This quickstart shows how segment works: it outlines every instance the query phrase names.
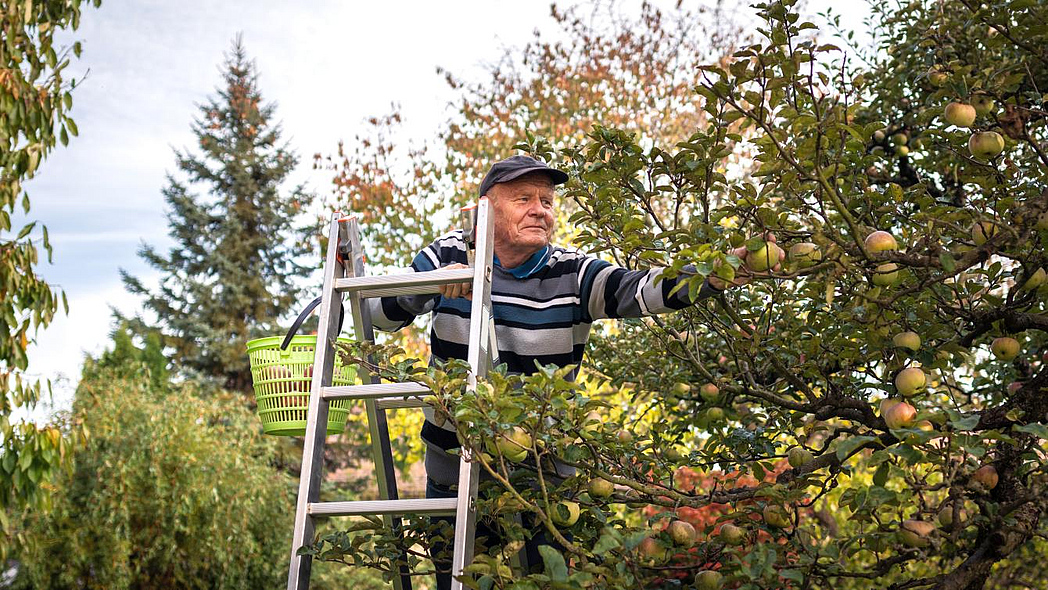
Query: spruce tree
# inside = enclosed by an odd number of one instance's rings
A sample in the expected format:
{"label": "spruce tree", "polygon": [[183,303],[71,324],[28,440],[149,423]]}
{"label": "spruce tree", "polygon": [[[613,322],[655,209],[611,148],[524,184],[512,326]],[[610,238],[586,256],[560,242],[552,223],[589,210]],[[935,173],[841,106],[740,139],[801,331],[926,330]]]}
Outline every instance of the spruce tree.
{"label": "spruce tree", "polygon": [[239,36],[223,65],[223,84],[201,109],[192,127],[197,139],[198,152],[175,151],[179,177],[170,173],[163,193],[168,207],[169,234],[175,242],[166,255],[145,244],[138,254],[161,273],[159,287],[152,292],[139,279],[121,271],[128,291],[145,297],[145,307],[156,314],[177,367],[186,373],[216,378],[225,388],[250,391],[251,383],[245,343],[255,336],[280,333],[279,319],[297,306],[299,291],[294,280],[309,273],[298,261],[305,252],[305,232],[294,224],[304,198],[301,187],[285,192],[280,187],[297,164],[297,157],[281,139],[281,128],[274,120],[275,105],[262,102],[255,62],[249,60]]}

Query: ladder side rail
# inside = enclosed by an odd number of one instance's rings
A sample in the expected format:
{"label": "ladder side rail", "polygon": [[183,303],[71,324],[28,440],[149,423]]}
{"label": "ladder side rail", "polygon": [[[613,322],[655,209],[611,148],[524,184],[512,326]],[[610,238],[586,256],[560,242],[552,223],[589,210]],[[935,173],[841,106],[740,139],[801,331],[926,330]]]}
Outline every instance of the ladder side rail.
{"label": "ladder side rail", "polygon": [[[491,315],[491,285],[494,249],[493,220],[488,199],[482,198],[477,207],[477,242],[474,261],[470,331],[467,359],[471,369],[467,387],[475,391],[478,378],[486,377],[492,357],[498,353],[489,349],[492,339],[488,334]],[[452,590],[463,590],[463,583],[455,577],[462,575],[463,569],[473,561],[474,553],[476,518],[476,500],[478,493],[480,468],[472,459],[468,450],[464,446],[461,451],[452,571]]]}
{"label": "ladder side rail", "polygon": [[296,511],[287,588],[291,590],[308,590],[312,559],[307,555],[297,555],[298,549],[313,540],[316,525],[308,512],[308,505],[318,500],[322,477],[324,448],[327,429],[329,403],[321,397],[321,389],[331,385],[334,359],[333,337],[337,337],[338,306],[341,306],[341,297],[333,290],[334,280],[344,277],[345,269],[339,259],[338,248],[347,236],[345,224],[336,214],[332,216],[324,274],[324,280],[310,394]]}
{"label": "ladder side rail", "polygon": [[[365,398],[365,405],[379,494],[382,500],[397,500],[399,497],[386,413],[384,409],[378,409],[374,398]],[[349,298],[357,341],[375,342],[375,337],[370,308],[361,291],[352,291]],[[350,272],[354,278],[365,277],[364,254],[360,239],[359,222],[354,216],[350,221],[348,231],[351,250]],[[394,590],[411,590],[412,586],[409,567],[406,558],[400,567],[400,575],[394,578]],[[399,531],[403,540],[403,523],[401,517],[383,513],[383,524],[392,531]],[[364,384],[381,384],[381,378],[370,372],[366,366],[358,365],[358,374]],[[370,356],[366,359],[369,364],[374,365],[374,359]]]}

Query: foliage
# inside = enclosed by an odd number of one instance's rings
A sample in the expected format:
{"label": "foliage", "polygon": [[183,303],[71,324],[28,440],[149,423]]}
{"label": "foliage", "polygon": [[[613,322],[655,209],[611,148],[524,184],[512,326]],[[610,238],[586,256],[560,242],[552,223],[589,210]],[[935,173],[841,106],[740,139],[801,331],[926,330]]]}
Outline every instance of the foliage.
{"label": "foliage", "polygon": [[[739,246],[756,253],[771,231],[785,247],[814,243],[821,259],[807,262],[791,256],[782,271],[756,274],[754,282],[682,313],[607,326],[596,336],[589,363],[610,382],[592,389],[566,380],[567,369],[551,367],[525,378],[497,374],[465,392],[461,367],[418,369],[402,362],[384,367],[390,378],[413,378],[435,388],[432,401],[502,489],[482,506],[491,513],[533,512],[566,551],[545,551],[543,574],[504,576],[507,549],[479,555],[471,569],[480,588],[677,587],[694,583],[702,570],[716,569],[731,588],[1006,588],[1041,579],[1045,532],[1048,353],[1044,248],[1048,245],[1044,90],[1048,85],[1043,6],[1019,0],[1003,11],[956,0],[885,5],[878,9],[874,32],[880,51],[858,57],[818,38],[816,25],[802,21],[789,0],[757,5],[760,39],[720,63],[702,67],[697,88],[708,121],[681,143],[648,143],[629,131],[597,125],[577,144],[529,140],[527,151],[562,162],[573,174],[565,195],[575,206],[576,244],[632,267],[666,266],[670,275],[685,273],[685,288],[696,290],[707,274],[730,278],[744,262],[729,252]],[[995,104],[968,129],[946,124],[941,116],[947,102],[977,100],[991,97]],[[529,461],[517,465],[495,441],[518,426],[530,435]],[[974,132],[996,131],[1005,140],[1001,155],[975,158],[967,146]],[[694,547],[674,543],[665,522],[683,517],[700,524]],[[579,475],[559,484],[542,468],[553,454],[576,466]],[[903,399],[894,378],[905,368],[918,368],[927,382]],[[914,406],[915,418],[889,428],[885,399]],[[556,525],[551,517],[566,498],[583,506],[576,525]],[[899,248],[879,252],[865,241],[876,229],[892,234]],[[728,521],[744,529],[744,543],[733,546],[715,533]],[[989,352],[993,338],[1017,338],[1017,356]],[[588,493],[595,478],[611,481],[617,490],[607,500]],[[611,408],[604,387],[631,395],[628,403]],[[892,339],[904,331],[915,331],[921,343],[911,348]],[[509,543],[521,542],[526,532],[507,523]],[[705,384],[718,385],[714,395],[698,394]],[[991,466],[999,479],[983,477]]]}
{"label": "foliage", "polygon": [[26,548],[19,557],[27,583],[37,588],[255,588],[279,586],[284,581],[290,531],[285,525],[292,502],[293,479],[270,466],[274,443],[262,435],[255,415],[244,408],[240,395],[227,392],[205,397],[193,385],[171,385],[155,376],[147,363],[158,346],[153,342],[140,349],[126,342],[127,332],[121,329],[115,335],[116,348],[97,360],[87,359],[69,423],[79,423],[90,436],[73,454],[73,467],[56,478],[51,511],[26,511],[23,523]]}
{"label": "foliage", "polygon": [[[298,260],[305,252],[304,236],[294,223],[304,200],[300,188],[285,194],[279,189],[298,161],[280,140],[281,128],[273,121],[275,106],[262,103],[255,67],[238,38],[224,64],[224,87],[200,109],[200,115],[193,125],[200,153],[176,152],[178,169],[188,178],[188,185],[171,175],[164,195],[169,208],[169,233],[176,243],[166,255],[146,244],[139,254],[162,275],[158,290],[152,292],[136,278],[123,273],[127,290],[145,297],[145,307],[156,314],[165,332],[165,344],[174,349],[174,361],[180,369],[218,379],[225,388],[249,392],[251,384],[245,345],[249,338],[280,333],[278,322],[297,306],[300,288],[295,279],[308,273]],[[191,192],[192,186],[204,187],[203,195]]]}
{"label": "foliage", "polygon": [[[29,213],[30,199],[22,184],[33,178],[59,141],[65,145],[78,128],[69,114],[76,80],[65,78],[65,67],[82,52],[79,41],[66,49],[55,44],[55,33],[78,29],[83,2],[79,0],[40,2],[10,0],[0,10],[0,152],[0,344],[0,436],[3,458],[0,471],[0,514],[9,507],[46,505],[46,494],[42,494],[42,486],[61,462],[70,440],[51,427],[40,428],[30,423],[11,424],[12,411],[32,409],[41,395],[41,383],[24,377],[28,363],[27,350],[39,329],[48,326],[59,307],[59,299],[65,306],[65,294],[49,285],[36,271],[41,245],[50,261],[51,247],[46,227],[32,222],[12,233],[12,217],[19,205],[25,215]],[[0,530],[5,534],[0,542],[0,558],[9,548],[6,523],[0,521]],[[98,8],[100,0],[87,3]],[[33,237],[39,228],[40,238]]]}

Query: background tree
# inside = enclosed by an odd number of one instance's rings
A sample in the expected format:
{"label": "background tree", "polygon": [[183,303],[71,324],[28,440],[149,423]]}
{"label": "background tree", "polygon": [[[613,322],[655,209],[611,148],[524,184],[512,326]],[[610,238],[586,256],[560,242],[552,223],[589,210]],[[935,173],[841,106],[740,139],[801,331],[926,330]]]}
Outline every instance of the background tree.
{"label": "background tree", "polygon": [[[12,233],[12,216],[19,206],[28,215],[31,201],[22,184],[36,175],[41,164],[60,141],[64,146],[78,130],[69,114],[75,81],[65,78],[65,69],[73,58],[79,57],[82,48],[78,41],[69,48],[58,47],[53,40],[56,32],[78,28],[82,2],[75,0],[42,3],[23,0],[9,0],[0,11],[0,446],[0,516],[8,507],[45,501],[41,485],[58,465],[69,442],[55,427],[39,428],[30,423],[11,424],[10,416],[15,409],[33,409],[41,393],[41,383],[24,377],[28,363],[27,350],[40,328],[48,326],[65,294],[52,288],[36,271],[41,246],[50,260],[51,248],[46,227],[33,222]],[[11,545],[6,523],[0,519],[0,559]],[[100,0],[89,3],[98,8]]]}
{"label": "background tree", "polygon": [[[244,344],[253,337],[280,333],[279,320],[297,307],[300,288],[294,280],[309,273],[298,258],[306,252],[302,234],[295,224],[304,199],[300,189],[282,193],[281,186],[298,161],[280,140],[281,127],[273,121],[275,106],[262,102],[254,63],[249,60],[238,36],[224,65],[224,87],[200,109],[200,115],[193,125],[200,153],[176,153],[178,168],[188,180],[187,184],[172,175],[164,194],[168,206],[169,234],[176,242],[166,255],[145,244],[139,254],[162,275],[158,289],[153,292],[136,278],[122,273],[128,291],[145,297],[145,307],[155,313],[165,332],[165,344],[174,348],[172,359],[180,369],[218,379],[226,388],[248,392],[252,386]],[[190,191],[195,185],[207,189],[201,194]]]}
{"label": "background tree", "polygon": [[270,466],[276,450],[274,440],[261,434],[255,415],[244,407],[240,395],[233,392],[202,394],[192,382],[173,386],[150,366],[161,350],[158,339],[149,339],[141,349],[133,344],[130,331],[123,326],[114,333],[114,348],[97,359],[87,358],[69,421],[81,424],[91,435],[72,455],[73,468],[56,479],[51,511],[27,511],[23,516],[21,533],[29,540],[19,556],[22,584],[35,588],[266,588],[279,586],[284,580],[289,534],[272,529],[292,507],[292,479]]}
{"label": "background tree", "polygon": [[[1048,350],[1045,274],[1048,227],[1043,89],[1048,86],[1042,6],[1018,1],[1007,11],[959,1],[899,3],[880,7],[873,23],[877,52],[854,54],[822,40],[789,0],[757,4],[760,37],[722,62],[705,66],[697,91],[709,121],[681,143],[649,144],[627,131],[597,125],[582,142],[559,149],[534,140],[526,148],[573,171],[565,195],[575,203],[576,244],[636,268],[667,265],[672,275],[696,265],[684,288],[696,289],[710,273],[729,279],[745,263],[761,280],[682,313],[604,327],[588,360],[607,383],[568,384],[563,372],[545,371],[523,381],[496,376],[473,396],[451,389],[457,371],[424,370],[411,376],[437,388],[437,405],[498,482],[483,506],[496,516],[533,511],[567,550],[543,554],[545,573],[523,578],[506,574],[507,550],[479,554],[472,570],[482,587],[804,588],[1018,588],[1040,584],[1045,545]],[[517,464],[504,440],[517,427],[527,432],[529,452],[541,467],[552,453],[576,465],[580,475],[556,487],[545,471]],[[790,252],[782,272],[766,272],[779,246]],[[732,171],[740,152],[753,154],[750,171]],[[320,544],[317,555],[338,558],[334,537]],[[525,533],[508,522],[510,540],[521,541]],[[744,260],[727,254],[745,244]]]}

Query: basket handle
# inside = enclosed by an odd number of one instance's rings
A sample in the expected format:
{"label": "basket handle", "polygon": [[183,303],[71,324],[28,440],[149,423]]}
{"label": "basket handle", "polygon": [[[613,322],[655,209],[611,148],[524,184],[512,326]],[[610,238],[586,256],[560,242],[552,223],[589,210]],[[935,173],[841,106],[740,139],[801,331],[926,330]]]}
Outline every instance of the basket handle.
{"label": "basket handle", "polygon": [[[322,296],[311,301],[295,320],[288,332],[280,347],[282,350],[286,350],[294,336],[296,335],[301,326],[311,313],[322,301]],[[339,305],[340,312],[337,335],[341,333],[344,320],[344,307]]]}

